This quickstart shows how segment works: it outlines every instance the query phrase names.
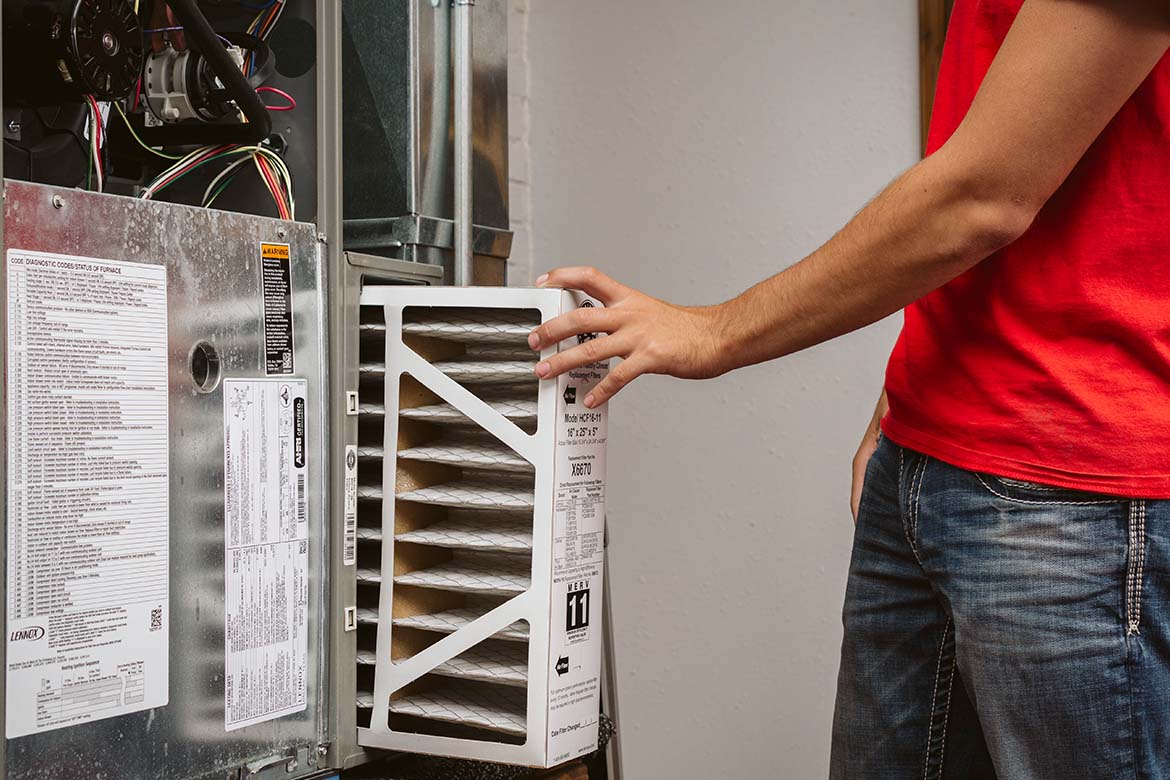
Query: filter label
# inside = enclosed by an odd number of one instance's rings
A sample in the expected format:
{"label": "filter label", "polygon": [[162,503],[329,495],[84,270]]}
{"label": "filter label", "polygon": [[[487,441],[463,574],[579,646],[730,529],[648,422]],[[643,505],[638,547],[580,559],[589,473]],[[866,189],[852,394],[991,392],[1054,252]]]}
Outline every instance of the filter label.
{"label": "filter label", "polygon": [[[551,613],[548,736],[549,763],[558,763],[593,751],[597,747],[601,672],[601,642],[600,613],[604,543],[607,418],[606,408],[587,410],[582,401],[609,371],[609,360],[571,370],[558,378],[554,511],[554,539]],[[577,305],[588,307],[598,305],[587,299]],[[574,346],[586,336],[564,344],[562,348]]]}
{"label": "filter label", "polygon": [[6,737],[12,738],[163,706],[168,703],[169,545],[169,474],[167,288],[166,267],[10,249],[7,253],[8,305],[7,522]]}
{"label": "filter label", "polygon": [[298,379],[263,379],[224,381],[225,668],[225,730],[230,731],[306,709],[308,646],[308,512],[305,411],[308,382]]}

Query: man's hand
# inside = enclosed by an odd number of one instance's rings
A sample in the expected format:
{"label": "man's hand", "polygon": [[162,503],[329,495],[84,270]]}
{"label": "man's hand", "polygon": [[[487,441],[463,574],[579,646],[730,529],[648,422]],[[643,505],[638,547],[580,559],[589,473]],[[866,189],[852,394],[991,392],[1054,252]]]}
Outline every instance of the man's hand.
{"label": "man's hand", "polygon": [[580,308],[539,326],[529,337],[529,346],[538,350],[578,334],[596,332],[608,334],[557,354],[536,366],[536,374],[543,379],[552,378],[573,368],[614,357],[625,358],[583,401],[588,409],[604,403],[636,377],[646,373],[665,374],[681,378],[697,379],[714,377],[726,371],[721,344],[722,324],[716,307],[683,307],[661,301],[619,283],[594,268],[571,267],[552,271],[537,279],[537,286],[577,289],[600,300],[606,308]]}
{"label": "man's hand", "polygon": [[854,522],[857,521],[867,465],[878,445],[881,421],[887,412],[889,407],[886,393],[883,389],[872,418],[867,428],[852,462],[851,510]]}

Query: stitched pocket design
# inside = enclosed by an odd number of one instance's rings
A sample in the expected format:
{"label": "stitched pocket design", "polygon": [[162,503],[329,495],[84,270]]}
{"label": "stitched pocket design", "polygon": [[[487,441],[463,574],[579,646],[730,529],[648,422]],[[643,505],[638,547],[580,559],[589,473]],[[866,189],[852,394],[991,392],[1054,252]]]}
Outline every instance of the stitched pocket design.
{"label": "stitched pocket design", "polygon": [[1001,477],[984,473],[977,473],[976,476],[986,491],[999,499],[1016,503],[1034,505],[1102,505],[1123,503],[1125,499],[1107,495]]}

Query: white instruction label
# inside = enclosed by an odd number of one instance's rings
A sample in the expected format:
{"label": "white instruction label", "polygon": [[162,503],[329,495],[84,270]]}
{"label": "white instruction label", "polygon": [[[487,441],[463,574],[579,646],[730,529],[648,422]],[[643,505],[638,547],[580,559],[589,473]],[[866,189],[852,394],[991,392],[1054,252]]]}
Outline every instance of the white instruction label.
{"label": "white instruction label", "polygon": [[[553,578],[551,599],[548,740],[549,764],[556,764],[596,750],[598,738],[598,715],[600,707],[602,570],[604,557],[605,455],[607,432],[607,408],[587,409],[583,400],[608,372],[609,360],[573,369],[558,378],[555,473]],[[587,300],[583,306],[595,305]]]}
{"label": "white instruction label", "polygon": [[343,564],[349,566],[356,565],[357,492],[358,480],[358,461],[357,446],[347,444],[345,461],[344,496],[344,533]]}
{"label": "white instruction label", "polygon": [[308,630],[308,512],[306,446],[306,381],[293,379],[225,380],[224,384],[225,588],[225,729],[230,731],[306,709]]}
{"label": "white instruction label", "polygon": [[8,294],[7,593],[6,736],[12,738],[165,705],[168,700],[168,548],[169,543],[167,302],[165,267],[9,249],[7,253]]}

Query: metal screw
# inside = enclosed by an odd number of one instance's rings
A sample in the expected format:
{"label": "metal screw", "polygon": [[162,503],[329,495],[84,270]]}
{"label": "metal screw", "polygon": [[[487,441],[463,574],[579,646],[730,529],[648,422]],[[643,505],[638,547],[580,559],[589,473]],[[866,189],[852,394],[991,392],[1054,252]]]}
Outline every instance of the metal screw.
{"label": "metal screw", "polygon": [[317,746],[317,754],[322,757],[324,757],[328,754],[329,748],[329,743],[322,743]]}
{"label": "metal screw", "polygon": [[52,203],[53,207],[57,209],[61,209],[65,207],[65,202],[63,198],[59,195],[52,195]]}
{"label": "metal screw", "polygon": [[277,228],[277,237],[282,239],[287,236],[287,231],[283,228]]}
{"label": "metal screw", "polygon": [[319,243],[328,243],[328,238],[326,232],[318,232],[317,239]]}
{"label": "metal screw", "polygon": [[292,773],[297,769],[298,763],[295,758],[290,758],[286,763],[285,768],[287,773]]}

